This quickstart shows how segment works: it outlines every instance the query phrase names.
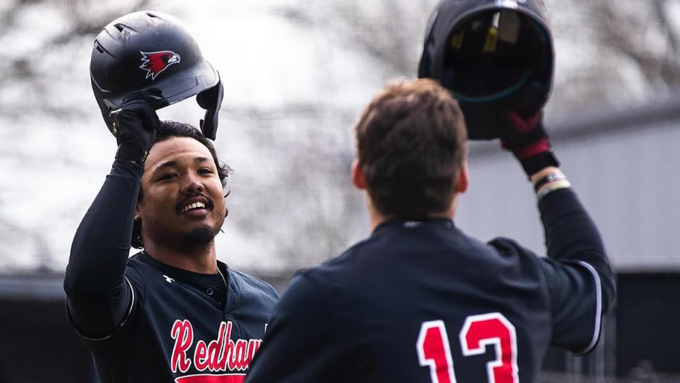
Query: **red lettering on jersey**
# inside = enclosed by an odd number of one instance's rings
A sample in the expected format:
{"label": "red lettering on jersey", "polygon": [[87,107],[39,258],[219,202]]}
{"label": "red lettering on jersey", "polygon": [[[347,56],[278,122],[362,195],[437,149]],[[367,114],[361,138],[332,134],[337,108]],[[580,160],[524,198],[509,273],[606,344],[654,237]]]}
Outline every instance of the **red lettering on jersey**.
{"label": "red lettering on jersey", "polygon": [[244,358],[245,360],[244,354],[246,346],[245,347],[246,341],[240,339],[235,342],[231,342],[233,346],[231,348],[231,352],[232,354],[230,360],[230,367],[233,366],[231,369],[235,369],[242,372],[245,368],[244,363]]}
{"label": "red lettering on jersey", "polygon": [[[496,312],[480,315],[468,316],[459,335],[463,356],[486,354],[486,346],[493,345],[495,350],[495,360],[487,361],[487,381],[491,383],[519,383],[517,357],[517,338],[515,328],[501,313]],[[420,365],[430,369],[430,378],[432,383],[455,383],[456,379],[453,366],[453,361],[445,325],[442,320],[422,322],[416,346]]]}
{"label": "red lettering on jersey", "polygon": [[250,339],[248,342],[248,354],[245,361],[246,366],[249,366],[250,363],[254,357],[255,353],[258,351],[263,341],[259,339]]}
{"label": "red lettering on jersey", "polygon": [[246,374],[229,374],[225,375],[192,375],[176,378],[175,382],[178,383],[243,383],[245,379]]}
{"label": "red lettering on jersey", "polygon": [[[198,343],[195,353],[195,365],[198,371],[203,371],[207,369],[211,371],[226,371],[229,354],[229,350],[228,348],[233,342],[231,340],[232,322],[222,322],[218,331],[218,335],[217,339],[210,342],[207,346],[202,341]],[[225,344],[225,339],[228,339],[229,345]]]}
{"label": "red lettering on jersey", "polygon": [[[214,372],[237,371],[244,371],[248,369],[251,361],[262,343],[262,339],[238,339],[234,342],[231,338],[233,326],[231,321],[221,323],[218,332],[216,339],[207,343],[203,340],[197,341],[193,353],[193,360],[187,356],[194,339],[194,333],[191,323],[187,320],[181,321],[177,320],[174,324],[170,335],[175,341],[171,362],[172,371],[185,373],[190,369],[192,362],[196,370],[200,372],[207,371]],[[226,376],[230,376],[230,379],[236,379],[243,374],[232,374],[228,375],[191,375],[187,377],[197,377],[212,379],[216,377],[222,379]]]}
{"label": "red lettering on jersey", "polygon": [[453,364],[448,337],[445,325],[442,320],[436,320],[422,323],[416,346],[420,365],[430,369],[430,378],[433,383],[456,383],[456,378],[454,373]]}
{"label": "red lettering on jersey", "polygon": [[[217,339],[210,342],[208,346],[209,367],[211,371],[225,371],[227,359],[226,360],[225,339],[230,338],[232,322],[227,323],[222,322],[220,326]],[[228,330],[228,335],[226,334]]]}
{"label": "red lettering on jersey", "polygon": [[191,365],[191,360],[187,356],[187,351],[193,343],[193,329],[190,322],[187,320],[181,321],[176,319],[171,331],[171,336],[175,341],[172,354],[171,363],[171,368],[173,372],[187,372]]}
{"label": "red lettering on jersey", "polygon": [[205,363],[208,361],[207,352],[207,347],[204,341],[199,341],[196,346],[195,355],[195,359],[194,363],[196,367],[199,371],[202,371],[209,367],[209,363]]}
{"label": "red lettering on jersey", "polygon": [[227,322],[229,323],[222,322],[220,327],[218,339],[219,354],[215,364],[216,368],[215,371],[226,371],[229,357],[228,343],[230,342],[232,325],[231,321]]}
{"label": "red lettering on jersey", "polygon": [[499,383],[519,383],[518,375],[516,331],[514,326],[501,313],[490,313],[481,315],[469,316],[466,320],[459,336],[462,347],[463,355],[467,356],[485,354],[487,345],[494,345],[496,359],[487,363],[487,371],[490,382]]}

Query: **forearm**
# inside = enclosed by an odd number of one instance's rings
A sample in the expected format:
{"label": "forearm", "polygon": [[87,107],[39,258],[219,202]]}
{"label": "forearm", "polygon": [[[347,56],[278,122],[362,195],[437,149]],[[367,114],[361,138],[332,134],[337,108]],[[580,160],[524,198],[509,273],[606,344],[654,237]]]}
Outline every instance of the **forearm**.
{"label": "forearm", "polygon": [[72,246],[64,283],[64,288],[69,298],[69,308],[76,323],[80,325],[79,316],[90,318],[94,315],[101,315],[112,320],[110,327],[118,324],[129,305],[129,288],[124,278],[125,270],[129,253],[133,221],[142,171],[141,166],[125,161],[117,160],[95,200],[90,207],[76,232]]}
{"label": "forearm", "polygon": [[[604,246],[596,226],[570,187],[563,187],[544,195],[539,199],[538,204],[545,233],[545,238],[549,257],[558,260],[564,260],[581,257],[586,252],[603,259],[605,252]],[[557,168],[548,168],[531,176],[532,181],[536,182],[550,173],[560,172]],[[547,189],[561,181],[546,184],[536,191],[538,196]]]}
{"label": "forearm", "polygon": [[[579,263],[584,262],[593,268],[599,275],[602,282],[603,293],[607,304],[613,300],[614,294],[614,282],[603,242],[596,225],[579,200],[576,194],[566,181],[555,181],[540,188],[537,192],[540,199],[538,204],[545,233],[545,239],[549,257],[561,262]],[[531,177],[534,182],[559,169],[550,168],[542,171]],[[554,187],[561,182],[563,187]]]}

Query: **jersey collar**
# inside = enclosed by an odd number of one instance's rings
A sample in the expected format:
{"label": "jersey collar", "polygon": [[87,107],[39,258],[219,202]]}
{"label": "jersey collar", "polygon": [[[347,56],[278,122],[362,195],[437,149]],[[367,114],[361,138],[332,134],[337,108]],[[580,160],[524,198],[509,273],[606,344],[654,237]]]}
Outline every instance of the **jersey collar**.
{"label": "jersey collar", "polygon": [[386,220],[378,225],[373,232],[374,234],[383,230],[390,228],[396,228],[413,229],[421,227],[436,227],[455,228],[455,225],[452,219],[448,218],[437,218],[415,219],[408,219],[395,217]]}

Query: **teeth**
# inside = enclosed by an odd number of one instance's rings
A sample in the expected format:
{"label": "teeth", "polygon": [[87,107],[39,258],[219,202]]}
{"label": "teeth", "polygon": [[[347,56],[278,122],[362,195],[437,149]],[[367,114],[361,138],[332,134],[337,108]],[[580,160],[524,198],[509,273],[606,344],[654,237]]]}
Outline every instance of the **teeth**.
{"label": "teeth", "polygon": [[196,202],[194,203],[186,206],[180,211],[185,212],[194,209],[202,208],[206,208],[205,203],[201,202]]}

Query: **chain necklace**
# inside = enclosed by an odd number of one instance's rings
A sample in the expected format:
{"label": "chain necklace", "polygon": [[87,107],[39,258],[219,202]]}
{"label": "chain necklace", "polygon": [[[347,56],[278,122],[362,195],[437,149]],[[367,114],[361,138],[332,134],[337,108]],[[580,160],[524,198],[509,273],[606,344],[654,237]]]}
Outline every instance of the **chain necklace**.
{"label": "chain necklace", "polygon": [[225,288],[225,292],[227,288],[227,283],[225,278],[218,266],[218,268],[217,269],[219,274],[223,281]]}

